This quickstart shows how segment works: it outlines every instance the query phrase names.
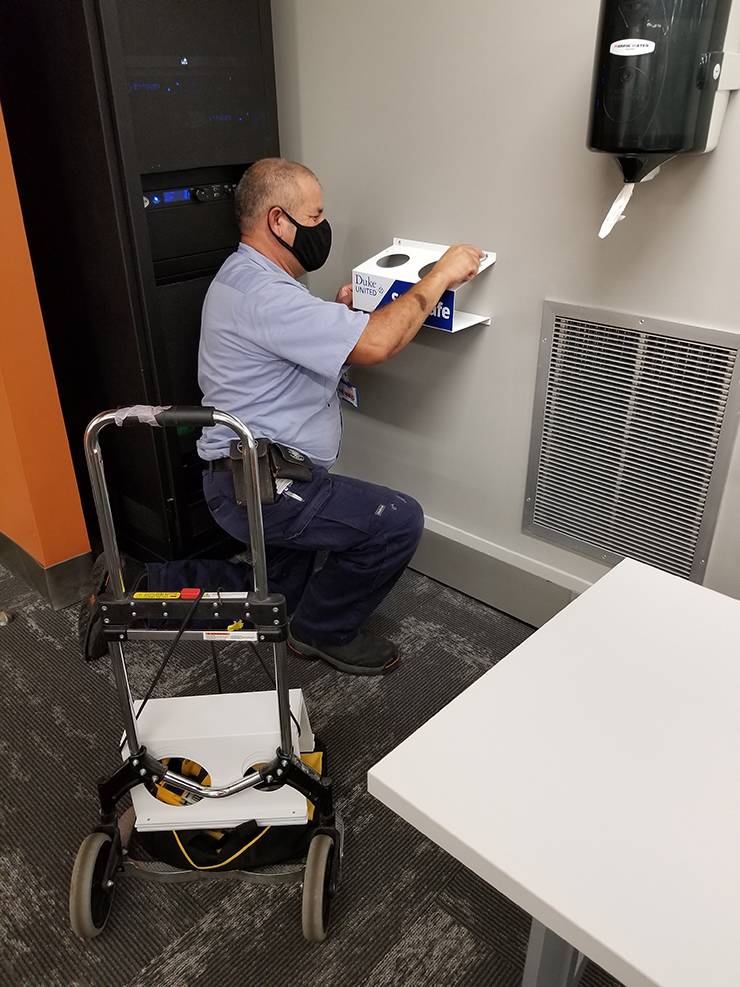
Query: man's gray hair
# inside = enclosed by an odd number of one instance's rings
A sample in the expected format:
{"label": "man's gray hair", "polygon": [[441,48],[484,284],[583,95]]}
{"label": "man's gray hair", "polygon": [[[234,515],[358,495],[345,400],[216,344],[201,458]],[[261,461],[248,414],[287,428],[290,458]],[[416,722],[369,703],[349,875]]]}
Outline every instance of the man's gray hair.
{"label": "man's gray hair", "polygon": [[310,169],[299,163],[280,158],[264,158],[252,164],[243,175],[236,188],[234,197],[236,217],[242,233],[250,231],[262,216],[275,206],[280,206],[291,213],[296,206],[299,196],[297,180],[305,176],[316,177]]}

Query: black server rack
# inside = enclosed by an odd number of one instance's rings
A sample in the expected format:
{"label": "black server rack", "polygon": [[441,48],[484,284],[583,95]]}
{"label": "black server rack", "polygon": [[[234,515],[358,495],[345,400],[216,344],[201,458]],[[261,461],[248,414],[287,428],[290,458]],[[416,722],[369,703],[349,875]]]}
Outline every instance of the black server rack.
{"label": "black server rack", "polygon": [[[82,446],[83,427],[99,410],[124,404],[198,404],[197,353],[202,302],[211,278],[239,241],[233,210],[233,187],[250,162],[279,153],[270,0],[3,0],[0,33],[0,95],[55,374],[88,524],[95,541],[94,516]],[[222,553],[228,546],[203,503],[200,467],[193,430],[121,429],[106,439],[106,465],[122,547],[144,558],[163,559]]]}

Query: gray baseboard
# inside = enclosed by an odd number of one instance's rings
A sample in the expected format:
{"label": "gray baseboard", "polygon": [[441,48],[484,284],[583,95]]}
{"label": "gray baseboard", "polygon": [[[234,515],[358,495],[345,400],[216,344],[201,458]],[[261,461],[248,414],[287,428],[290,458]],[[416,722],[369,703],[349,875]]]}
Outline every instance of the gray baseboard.
{"label": "gray baseboard", "polygon": [[79,601],[83,594],[83,588],[92,564],[92,558],[89,552],[49,567],[45,568],[35,559],[6,535],[0,531],[0,563],[27,583],[49,601],[54,610],[62,609]]}
{"label": "gray baseboard", "polygon": [[572,591],[431,531],[426,530],[416,554],[410,564],[413,569],[535,627],[539,627],[570,603],[576,594]]}

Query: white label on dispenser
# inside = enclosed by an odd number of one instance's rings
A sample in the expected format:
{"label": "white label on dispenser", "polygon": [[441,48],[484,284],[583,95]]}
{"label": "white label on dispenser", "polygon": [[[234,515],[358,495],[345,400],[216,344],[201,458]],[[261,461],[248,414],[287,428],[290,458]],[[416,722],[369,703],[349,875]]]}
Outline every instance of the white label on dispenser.
{"label": "white label on dispenser", "polygon": [[610,53],[615,55],[624,56],[632,56],[649,54],[654,51],[656,46],[654,41],[642,39],[623,39],[612,43],[610,47]]}

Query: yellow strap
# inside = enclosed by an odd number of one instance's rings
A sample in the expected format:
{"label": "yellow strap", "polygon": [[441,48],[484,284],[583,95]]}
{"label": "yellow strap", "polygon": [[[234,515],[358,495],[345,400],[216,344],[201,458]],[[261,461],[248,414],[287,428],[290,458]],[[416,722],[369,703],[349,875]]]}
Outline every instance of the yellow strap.
{"label": "yellow strap", "polygon": [[[201,866],[195,864],[188,854],[180,839],[177,831],[172,831],[179,848],[190,865],[197,870],[210,870],[222,868],[232,862],[264,836],[271,827],[267,826],[249,843],[240,849],[225,861],[213,865]],[[323,762],[323,752],[318,752],[301,753],[301,760],[318,773],[322,774]],[[307,800],[307,813],[309,821],[313,819],[314,807],[312,803]],[[254,765],[253,768],[257,769],[263,765]]]}
{"label": "yellow strap", "polygon": [[[319,751],[302,753],[300,754],[301,760],[320,775],[323,773],[323,752]],[[307,798],[307,818],[309,822],[313,821],[315,808],[313,804]]]}
{"label": "yellow strap", "polygon": [[171,805],[180,806],[185,805],[183,794],[182,792],[172,792],[162,783],[158,783],[156,786],[156,798],[159,800]]}
{"label": "yellow strap", "polygon": [[[166,782],[161,780],[155,783],[155,797],[159,800],[172,805],[188,805],[186,792],[175,785],[171,789]],[[180,772],[184,775],[199,779],[200,783],[206,786],[210,786],[211,782],[210,776],[202,766],[190,759],[182,759]],[[161,760],[165,767],[169,766],[171,759],[166,757]]]}
{"label": "yellow strap", "polygon": [[201,866],[195,864],[188,854],[180,839],[177,831],[172,831],[176,841],[181,851],[188,862],[195,870],[205,871],[222,868],[230,863],[237,858],[264,836],[271,827],[267,826],[249,843],[244,846],[226,860],[213,865]]}
{"label": "yellow strap", "polygon": [[300,753],[301,760],[319,774],[322,774],[323,762],[323,751],[313,751],[315,752]]}
{"label": "yellow strap", "polygon": [[183,759],[181,773],[186,776],[196,778],[202,785],[210,787],[211,781],[210,776],[206,770],[198,762],[188,759]]}

